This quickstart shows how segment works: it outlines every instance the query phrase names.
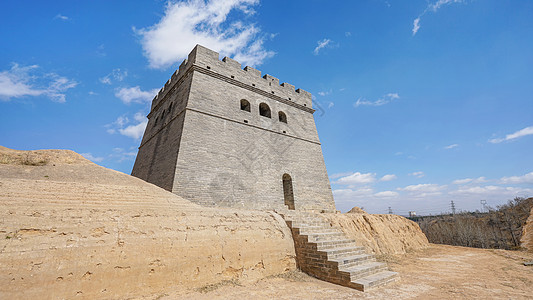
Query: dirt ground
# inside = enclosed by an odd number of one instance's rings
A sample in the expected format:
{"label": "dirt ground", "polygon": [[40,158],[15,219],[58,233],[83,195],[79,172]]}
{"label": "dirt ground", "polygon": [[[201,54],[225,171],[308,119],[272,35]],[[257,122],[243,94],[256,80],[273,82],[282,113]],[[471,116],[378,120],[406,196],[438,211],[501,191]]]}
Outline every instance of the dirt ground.
{"label": "dirt ground", "polygon": [[533,299],[533,266],[523,266],[524,262],[533,261],[533,253],[514,251],[479,249],[432,244],[428,249],[395,256],[381,256],[380,259],[388,262],[390,269],[400,273],[401,279],[382,288],[363,293],[352,289],[321,281],[299,272],[294,272],[274,277],[267,278],[255,283],[246,285],[235,282],[227,282],[188,291],[178,291],[162,295],[155,295],[141,299],[249,299]]}

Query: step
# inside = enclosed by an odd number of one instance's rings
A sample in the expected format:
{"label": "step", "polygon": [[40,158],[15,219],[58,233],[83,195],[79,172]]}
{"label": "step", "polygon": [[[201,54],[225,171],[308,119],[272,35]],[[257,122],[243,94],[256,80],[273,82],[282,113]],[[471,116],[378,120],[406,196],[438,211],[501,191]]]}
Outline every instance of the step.
{"label": "step", "polygon": [[364,263],[357,264],[353,265],[347,264],[341,266],[339,263],[339,271],[345,272],[350,274],[352,281],[357,279],[363,277],[384,271],[387,271],[387,264],[375,261],[364,261]]}
{"label": "step", "polygon": [[286,218],[283,218],[287,221],[314,221],[319,222],[328,223],[327,221],[320,217],[290,217]]}
{"label": "step", "polygon": [[328,260],[349,256],[352,256],[360,254],[366,250],[362,247],[349,247],[339,248],[338,247],[334,248],[324,249],[318,250],[318,252],[322,252],[327,254]]}
{"label": "step", "polygon": [[340,248],[352,247],[353,248],[357,247],[356,241],[352,239],[348,239],[344,238],[345,239],[329,240],[313,242],[309,242],[309,243],[316,245],[317,251],[321,251],[325,249]]}
{"label": "step", "polygon": [[362,291],[366,291],[369,289],[377,287],[393,281],[398,277],[398,273],[390,271],[385,271],[363,277],[351,282],[351,286]]}
{"label": "step", "polygon": [[300,235],[310,235],[326,233],[341,233],[343,232],[334,228],[326,228],[319,226],[312,226],[308,227],[298,228]]}
{"label": "step", "polygon": [[310,222],[294,221],[287,220],[286,223],[287,223],[289,227],[293,228],[312,227],[319,226],[317,227],[327,228],[331,228],[330,224],[325,222],[317,221]]}
{"label": "step", "polygon": [[345,237],[345,234],[341,232],[335,231],[337,232],[330,232],[312,233],[302,234],[301,232],[301,235],[305,235],[308,237],[308,241],[313,242],[323,241],[336,240],[341,239]]}
{"label": "step", "polygon": [[372,262],[373,263],[375,262],[375,258],[374,255],[362,252],[362,253],[354,255],[339,257],[332,259],[328,259],[331,261],[337,262],[339,270],[345,271],[348,272],[347,270],[353,267],[355,268],[357,266]]}

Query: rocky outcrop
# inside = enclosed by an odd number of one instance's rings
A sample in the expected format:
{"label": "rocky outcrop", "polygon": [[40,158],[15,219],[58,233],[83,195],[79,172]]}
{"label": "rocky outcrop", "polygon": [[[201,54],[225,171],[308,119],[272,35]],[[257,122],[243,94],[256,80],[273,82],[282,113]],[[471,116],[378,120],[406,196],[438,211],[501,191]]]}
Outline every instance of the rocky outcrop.
{"label": "rocky outcrop", "polygon": [[167,291],[200,287],[226,280],[255,281],[267,276],[296,269],[294,248],[291,233],[284,221],[279,215],[268,212],[204,208],[139,179],[95,165],[72,151],[58,150],[34,151],[30,153],[2,148],[0,155],[0,299],[70,299],[76,297],[91,299],[122,299],[135,296],[163,294]]}
{"label": "rocky outcrop", "polygon": [[364,213],[358,213],[359,210],[353,210],[349,213],[321,214],[324,218],[330,222],[333,227],[339,228],[345,233],[347,237],[355,240],[357,245],[364,246],[367,250],[377,255],[386,254],[403,254],[411,250],[422,249],[428,247],[429,243],[426,237],[418,225],[414,222],[398,215],[387,214],[377,215]]}
{"label": "rocky outcrop", "polygon": [[528,251],[533,252],[533,207],[530,212],[530,215],[522,229],[522,236],[520,241],[521,243],[521,247],[527,250]]}

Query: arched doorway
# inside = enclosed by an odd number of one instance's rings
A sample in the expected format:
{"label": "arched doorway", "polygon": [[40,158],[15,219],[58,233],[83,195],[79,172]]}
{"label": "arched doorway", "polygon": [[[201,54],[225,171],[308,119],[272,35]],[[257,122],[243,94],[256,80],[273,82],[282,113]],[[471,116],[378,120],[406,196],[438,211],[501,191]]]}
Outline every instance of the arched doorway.
{"label": "arched doorway", "polygon": [[283,183],[284,201],[285,205],[287,205],[290,210],[294,210],[295,209],[294,198],[292,182],[292,179],[290,175],[285,173],[282,178]]}

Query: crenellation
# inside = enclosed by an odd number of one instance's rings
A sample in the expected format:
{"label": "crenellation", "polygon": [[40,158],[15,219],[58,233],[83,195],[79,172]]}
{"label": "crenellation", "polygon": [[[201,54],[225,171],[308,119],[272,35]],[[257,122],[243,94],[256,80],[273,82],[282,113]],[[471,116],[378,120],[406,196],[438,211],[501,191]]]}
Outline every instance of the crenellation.
{"label": "crenellation", "polygon": [[295,90],[295,86],[291,84],[285,82],[280,85],[285,88],[289,91],[290,91],[294,92]]}
{"label": "crenellation", "polygon": [[268,74],[265,74],[263,77],[263,79],[267,80],[269,86],[279,86],[279,79],[275,77]]}
{"label": "crenellation", "polygon": [[242,67],[241,63],[233,59],[226,56],[227,57],[224,57],[222,61],[226,63],[230,67],[235,68],[240,70]]}
{"label": "crenellation", "polygon": [[172,86],[184,76],[193,65],[206,69],[228,78],[270,94],[303,106],[308,108],[312,108],[311,94],[306,92],[302,93],[295,89],[294,85],[287,83],[280,84],[278,78],[268,74],[261,76],[261,71],[247,65],[243,70],[241,63],[227,56],[220,60],[220,56],[218,52],[211,50],[200,45],[197,45],[180,65],[178,70],[173,74],[171,78],[160,91],[152,103],[152,110],[156,107],[159,101],[163,100]]}
{"label": "crenellation", "polygon": [[261,71],[258,70],[252,67],[248,66],[247,65],[244,69],[244,71],[245,71],[252,75],[252,76],[260,78],[261,76]]}

